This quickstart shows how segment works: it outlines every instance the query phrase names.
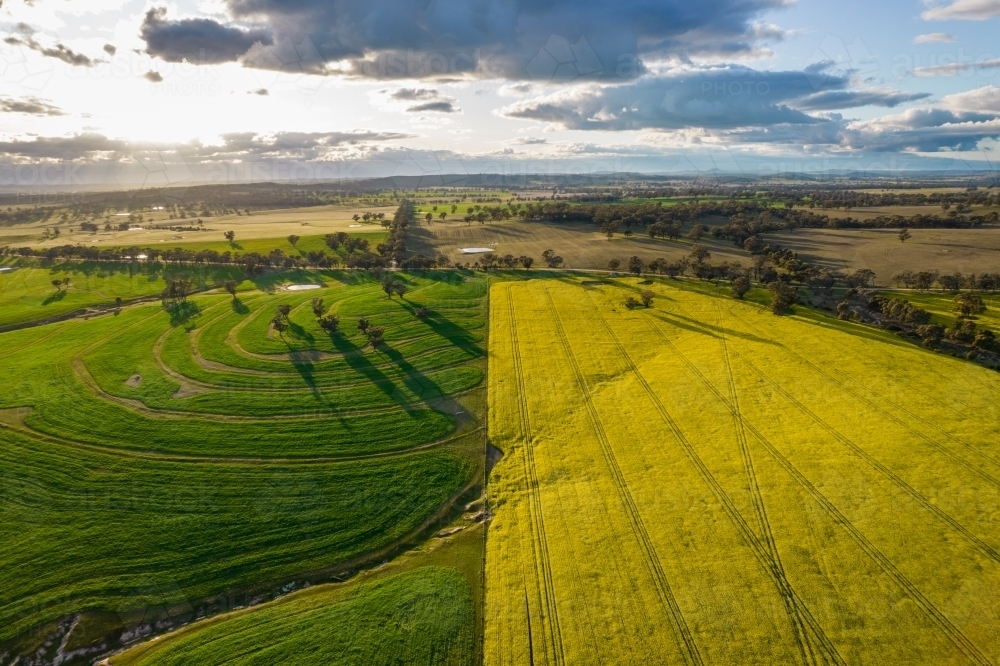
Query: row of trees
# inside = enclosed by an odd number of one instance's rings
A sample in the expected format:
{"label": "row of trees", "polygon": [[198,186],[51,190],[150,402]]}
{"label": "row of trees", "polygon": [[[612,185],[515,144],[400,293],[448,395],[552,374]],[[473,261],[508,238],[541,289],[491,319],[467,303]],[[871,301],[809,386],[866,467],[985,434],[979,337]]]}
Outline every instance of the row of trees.
{"label": "row of trees", "polygon": [[937,271],[918,271],[904,270],[893,274],[891,278],[892,282],[907,289],[913,288],[921,290],[929,290],[935,285],[944,291],[956,292],[962,289],[985,292],[991,292],[1000,291],[1000,273],[975,273],[965,274],[958,272],[942,274]]}
{"label": "row of trees", "polygon": [[683,226],[708,216],[729,218],[730,224],[713,227],[710,233],[717,238],[729,239],[741,246],[751,236],[773,231],[792,231],[799,228],[854,228],[858,229],[903,228],[969,228],[1000,223],[1000,213],[993,211],[985,214],[962,216],[958,210],[951,210],[945,215],[888,215],[867,219],[833,217],[802,208],[774,207],[770,200],[728,199],[680,203],[666,207],[662,203],[610,204],[574,204],[559,201],[530,204],[516,210],[516,215],[526,220],[581,221],[595,223],[609,238],[620,232],[628,237],[641,227],[652,237],[679,239]]}

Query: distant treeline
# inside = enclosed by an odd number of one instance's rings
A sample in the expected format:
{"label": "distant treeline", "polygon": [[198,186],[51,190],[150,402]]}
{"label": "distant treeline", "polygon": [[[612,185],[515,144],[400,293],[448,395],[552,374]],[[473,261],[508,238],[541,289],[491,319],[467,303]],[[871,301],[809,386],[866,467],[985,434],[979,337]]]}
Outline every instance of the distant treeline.
{"label": "distant treeline", "polygon": [[[731,223],[713,228],[711,232],[715,237],[730,239],[740,245],[748,238],[759,233],[793,230],[799,228],[841,228],[864,229],[899,228],[973,228],[1000,223],[1000,212],[992,211],[983,215],[963,215],[954,209],[943,215],[888,215],[863,220],[850,217],[839,218],[801,208],[774,207],[768,201],[732,200],[690,202],[667,206],[658,203],[630,204],[575,204],[559,201],[530,203],[517,211],[518,217],[528,220],[579,221],[600,225],[603,231],[612,233],[620,231],[628,236],[640,228],[652,235],[668,235],[667,230],[672,226],[677,228],[704,217],[728,217]],[[655,225],[662,225],[651,231]]]}
{"label": "distant treeline", "polygon": [[[324,240],[334,255],[321,250],[313,250],[299,256],[287,255],[278,248],[266,254],[256,252],[234,253],[228,251],[220,252],[211,249],[193,250],[183,248],[143,247],[138,246],[101,248],[82,245],[64,245],[38,250],[29,247],[0,247],[0,256],[34,257],[48,260],[67,259],[112,262],[130,262],[134,261],[221,265],[237,265],[243,267],[248,275],[254,275],[266,268],[290,268],[304,265],[327,268],[343,265],[349,268],[369,269],[389,266],[394,260],[400,268],[425,268],[441,264],[441,260],[418,255],[406,258],[406,234],[415,214],[413,205],[405,199],[398,208],[389,226],[389,235],[386,241],[377,245],[376,252],[371,252],[368,240],[351,237],[345,232],[327,234]],[[347,254],[342,258],[335,252],[342,246]]]}
{"label": "distant treeline", "polygon": [[[991,187],[969,187],[959,191],[941,192],[908,191],[906,186],[894,187],[894,191],[882,191],[860,190],[856,184],[849,187],[808,185],[755,188],[724,186],[713,188],[693,188],[661,187],[651,188],[629,187],[613,192],[623,198],[664,199],[698,197],[722,197],[734,200],[756,199],[786,202],[794,205],[827,209],[902,206],[1000,206],[1000,191]],[[581,196],[573,200],[584,200]]]}

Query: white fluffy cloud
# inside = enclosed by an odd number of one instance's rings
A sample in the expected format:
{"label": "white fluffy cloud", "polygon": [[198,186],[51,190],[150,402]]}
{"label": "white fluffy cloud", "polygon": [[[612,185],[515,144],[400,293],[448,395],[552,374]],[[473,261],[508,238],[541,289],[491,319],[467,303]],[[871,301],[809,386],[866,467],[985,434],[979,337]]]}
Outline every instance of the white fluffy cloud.
{"label": "white fluffy cloud", "polygon": [[937,32],[935,33],[921,34],[914,38],[914,44],[952,43],[956,41],[955,37],[946,33]]}
{"label": "white fluffy cloud", "polygon": [[925,11],[921,15],[923,19],[928,21],[937,20],[968,20],[981,21],[993,18],[1000,17],[1000,0],[952,0],[949,4],[932,7]]}

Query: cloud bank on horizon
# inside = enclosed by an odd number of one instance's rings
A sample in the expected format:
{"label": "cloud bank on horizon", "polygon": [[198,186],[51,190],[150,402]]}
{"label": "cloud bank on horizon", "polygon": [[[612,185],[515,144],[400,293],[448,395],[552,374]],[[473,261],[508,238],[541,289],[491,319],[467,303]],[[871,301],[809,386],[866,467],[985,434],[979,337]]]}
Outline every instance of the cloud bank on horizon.
{"label": "cloud bank on horizon", "polygon": [[[588,0],[222,0],[211,1],[105,0],[72,10],[58,0],[9,0],[0,7],[0,79],[9,83],[0,100],[0,162],[51,161],[114,162],[153,152],[190,163],[265,160],[322,161],[381,159],[442,152],[458,160],[554,160],[560,163],[598,152],[653,158],[698,147],[772,156],[853,156],[890,153],[986,154],[1000,138],[1000,56],[980,49],[1000,13],[1000,0],[892,0],[913,24],[883,26],[882,37],[918,50],[911,59],[905,52],[886,53],[878,39],[822,34],[822,21],[787,30],[775,22],[797,11],[796,20],[810,19],[790,0],[623,0],[616,3]],[[133,100],[145,95],[148,117],[129,115],[106,99],[118,95]],[[90,84],[104,95],[80,94]],[[928,31],[944,23],[947,31]]]}

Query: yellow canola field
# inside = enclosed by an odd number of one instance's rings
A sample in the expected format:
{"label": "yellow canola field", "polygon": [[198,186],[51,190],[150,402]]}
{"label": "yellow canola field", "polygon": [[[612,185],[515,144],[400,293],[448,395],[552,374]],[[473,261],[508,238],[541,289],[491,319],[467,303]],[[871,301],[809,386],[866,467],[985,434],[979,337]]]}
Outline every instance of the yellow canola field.
{"label": "yellow canola field", "polygon": [[[1000,375],[855,325],[809,316],[774,317],[755,306],[658,283],[648,288],[632,280],[599,283],[567,279],[499,283],[491,291],[490,439],[505,455],[492,472],[488,491],[494,516],[487,539],[485,651],[488,666],[535,664],[1000,664]],[[620,303],[645,287],[657,292],[653,308],[628,311]]]}

